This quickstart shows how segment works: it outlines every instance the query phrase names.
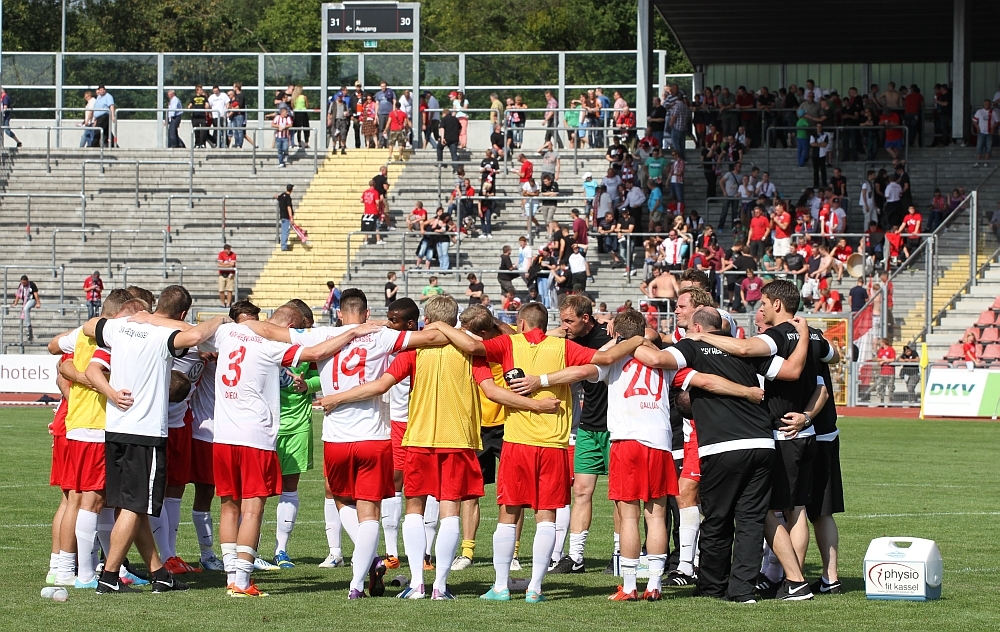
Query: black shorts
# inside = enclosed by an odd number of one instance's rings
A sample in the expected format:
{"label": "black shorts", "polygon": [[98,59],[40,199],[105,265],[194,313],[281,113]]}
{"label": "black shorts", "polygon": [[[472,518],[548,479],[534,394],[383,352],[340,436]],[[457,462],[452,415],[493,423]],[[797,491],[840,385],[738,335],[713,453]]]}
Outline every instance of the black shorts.
{"label": "black shorts", "polygon": [[481,437],[483,448],[477,455],[482,472],[484,484],[492,484],[496,483],[497,462],[500,457],[504,434],[504,426],[502,425],[481,428]]}
{"label": "black shorts", "polygon": [[106,469],[106,506],[124,509],[139,514],[146,514],[158,517],[161,511],[166,488],[166,446],[152,446],[106,441],[105,445]]}
{"label": "black shorts", "polygon": [[662,314],[671,313],[674,311],[674,304],[676,299],[666,298],[660,299],[650,299],[649,303],[655,309]]}
{"label": "black shorts", "polygon": [[776,457],[774,461],[773,468],[770,508],[774,510],[782,510],[807,505],[811,499],[813,479],[813,465],[816,448],[815,436],[789,440],[775,441]]}
{"label": "black shorts", "polygon": [[813,482],[811,499],[806,506],[808,518],[813,521],[820,517],[845,512],[842,476],[839,455],[839,436],[832,441],[817,441],[815,455],[813,463]]}
{"label": "black shorts", "polygon": [[906,238],[905,242],[907,250],[911,253],[919,247],[921,242],[921,238]]}

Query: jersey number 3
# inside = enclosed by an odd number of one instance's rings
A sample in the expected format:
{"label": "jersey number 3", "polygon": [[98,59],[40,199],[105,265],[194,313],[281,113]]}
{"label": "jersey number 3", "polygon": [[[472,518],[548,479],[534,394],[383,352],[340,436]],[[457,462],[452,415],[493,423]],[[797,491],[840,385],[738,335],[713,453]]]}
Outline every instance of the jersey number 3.
{"label": "jersey number 3", "polygon": [[229,359],[233,361],[229,364],[228,369],[233,372],[233,376],[223,375],[221,379],[224,385],[229,387],[233,387],[237,385],[241,377],[241,369],[240,364],[244,361],[246,353],[246,348],[241,346],[229,354]]}
{"label": "jersey number 3", "polygon": [[[333,388],[339,390],[339,379],[341,372],[345,377],[349,376],[360,375],[359,380],[359,384],[365,384],[365,368],[367,353],[366,348],[354,347],[342,360],[339,352],[331,359],[332,384]],[[356,362],[352,368],[349,364],[356,359]]]}

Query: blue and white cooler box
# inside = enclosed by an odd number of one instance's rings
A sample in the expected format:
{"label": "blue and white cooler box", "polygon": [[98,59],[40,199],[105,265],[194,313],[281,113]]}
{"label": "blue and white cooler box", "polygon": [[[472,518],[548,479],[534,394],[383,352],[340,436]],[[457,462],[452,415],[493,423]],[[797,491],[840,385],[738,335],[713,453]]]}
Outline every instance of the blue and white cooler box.
{"label": "blue and white cooler box", "polygon": [[864,561],[864,571],[867,599],[924,601],[940,599],[943,575],[943,563],[938,547],[933,540],[904,537],[883,537],[872,540],[867,550]]}

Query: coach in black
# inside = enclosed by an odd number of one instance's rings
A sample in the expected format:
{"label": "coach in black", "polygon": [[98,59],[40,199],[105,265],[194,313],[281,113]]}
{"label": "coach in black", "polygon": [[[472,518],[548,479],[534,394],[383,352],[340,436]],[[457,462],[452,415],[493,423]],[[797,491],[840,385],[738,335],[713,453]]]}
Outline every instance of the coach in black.
{"label": "coach in black", "polygon": [[[811,422],[822,408],[827,397],[825,386],[818,377],[817,358],[811,353],[807,331],[802,333],[792,321],[800,299],[794,283],[778,280],[764,286],[760,314],[765,329],[760,336],[745,340],[695,335],[697,339],[713,344],[727,352],[742,357],[774,357],[764,375],[767,379],[765,405],[769,410],[777,452],[772,481],[771,510],[783,512],[785,523],[781,523],[773,512],[768,513],[766,529],[767,540],[784,570],[785,577],[779,588],[772,580],[762,579],[758,584],[758,590],[765,595],[776,589],[776,598],[786,600],[805,600],[813,597],[801,570],[809,538],[805,509],[812,492],[812,469],[815,450],[815,429]],[[807,357],[800,372],[793,374],[781,370],[782,361],[790,358],[803,341]],[[823,360],[834,355],[826,344]]]}
{"label": "coach in black", "polygon": [[[695,388],[690,394],[693,415],[698,421],[699,454],[702,460],[700,494],[704,519],[701,526],[700,563],[697,594],[746,603],[754,603],[755,581],[762,557],[761,544],[770,497],[774,450],[770,416],[767,408],[737,397],[717,395]],[[808,345],[804,342],[786,362],[737,358],[716,347],[689,337],[660,353],[642,347],[635,352],[636,359],[648,366],[668,369],[689,367],[696,371],[716,374],[743,386],[758,386],[757,373],[777,375],[777,371],[798,372],[805,361]],[[701,308],[692,317],[688,335],[713,332],[713,339],[723,337],[721,316],[715,308]],[[805,334],[805,322],[796,318],[795,325]]]}

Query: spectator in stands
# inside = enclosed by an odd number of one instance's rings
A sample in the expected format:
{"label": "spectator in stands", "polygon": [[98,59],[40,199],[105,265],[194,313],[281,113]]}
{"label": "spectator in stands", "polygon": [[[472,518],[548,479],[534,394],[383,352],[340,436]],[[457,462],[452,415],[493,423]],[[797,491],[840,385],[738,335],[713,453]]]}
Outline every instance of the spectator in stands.
{"label": "spectator in stands", "polygon": [[27,328],[28,340],[30,343],[34,339],[31,321],[31,310],[37,307],[41,307],[41,303],[39,293],[37,286],[34,282],[30,281],[27,275],[22,275],[20,282],[15,291],[15,299],[12,307],[22,304],[21,319],[23,322],[23,327]]}
{"label": "spectator in stands", "polygon": [[429,278],[428,285],[424,287],[418,300],[423,303],[433,297],[445,294],[445,290],[438,285],[439,280],[437,276],[430,276]]}
{"label": "spectator in stands", "polygon": [[948,205],[948,199],[944,196],[939,188],[935,188],[931,203],[931,219],[928,227],[929,232],[933,232],[936,228],[942,224],[949,210]]}
{"label": "spectator in stands", "polygon": [[[620,261],[624,260],[625,272],[623,276],[630,276],[635,274],[636,272],[632,265],[635,251],[635,238],[631,237],[632,233],[636,232],[637,221],[633,216],[633,208],[627,204],[620,208],[619,219],[616,226],[616,233],[618,240],[618,253]],[[637,187],[632,186],[631,189],[641,192]],[[612,268],[620,266],[620,262],[617,265],[613,263]]]}
{"label": "spectator in stands", "polygon": [[567,259],[567,263],[571,277],[571,282],[574,287],[578,285],[585,291],[588,278],[592,278],[592,273],[579,244],[573,243],[571,247],[571,253]]}
{"label": "spectator in stands", "polygon": [[826,158],[831,139],[830,134],[824,131],[822,122],[818,122],[814,133],[810,135],[809,142],[811,149],[810,155],[813,167],[813,187],[827,187]]}
{"label": "spectator in stands", "polygon": [[468,305],[471,306],[481,304],[481,297],[483,296],[485,287],[483,283],[479,281],[474,273],[468,273],[467,278],[469,285],[464,294],[468,297]]}
{"label": "spectator in stands", "polygon": [[12,106],[12,101],[10,96],[4,88],[0,88],[0,113],[2,113],[2,124],[4,128],[4,133],[11,138],[15,140],[17,149],[23,146],[16,136],[12,129],[10,129],[10,124],[13,111]]}
{"label": "spectator in stands", "polygon": [[516,324],[516,314],[521,306],[521,301],[515,295],[514,289],[510,288],[505,294],[501,304],[501,314],[498,316],[500,321],[511,325]]}
{"label": "spectator in stands", "polygon": [[980,166],[980,161],[983,161],[983,167],[989,167],[988,161],[991,155],[993,136],[1000,127],[1000,112],[989,99],[984,99],[982,108],[976,111],[973,117],[972,130],[977,139],[976,146],[976,161],[974,167]]}
{"label": "spectator in stands", "polygon": [[[501,158],[505,156],[504,137],[501,127],[498,123],[493,128],[490,138],[490,144],[495,155]],[[435,142],[435,148],[437,145]]]}
{"label": "spectator in stands", "polygon": [[[545,94],[546,104],[546,110],[543,121],[544,125],[547,129],[544,139],[544,143],[551,143],[554,139],[555,145],[560,149],[564,148],[558,131],[559,117],[558,109],[559,104],[551,90],[546,90]],[[570,139],[571,144],[574,142]]]}
{"label": "spectator in stands", "polygon": [[801,167],[805,166],[806,161],[809,156],[809,141],[810,137],[809,126],[809,121],[804,115],[799,116],[795,124],[796,131],[797,157],[798,166]]}
{"label": "spectator in stands", "polygon": [[452,161],[453,172],[457,173],[457,168],[458,156],[457,152],[461,130],[461,124],[449,108],[445,107],[441,113],[441,118],[439,130],[440,137],[440,141],[437,146],[437,157],[439,162],[443,161],[443,151],[446,146],[450,153]]}
{"label": "spectator in stands", "polygon": [[222,251],[218,253],[217,262],[219,279],[218,284],[219,298],[222,307],[228,308],[232,306],[235,287],[235,272],[237,256],[230,244],[225,244]]}
{"label": "spectator in stands", "polygon": [[220,147],[224,145],[228,146],[228,138],[226,130],[228,119],[229,97],[222,93],[218,85],[212,87],[212,93],[208,97],[208,104],[212,113],[213,121],[213,125],[216,129],[211,133],[215,146]]}
{"label": "spectator in stands", "polygon": [[407,218],[407,229],[412,232],[416,232],[421,230],[422,226],[427,220],[427,212],[422,202],[421,201],[417,201],[414,208]]}
{"label": "spectator in stands", "polygon": [[[389,116],[395,108],[397,100],[394,90],[388,87],[384,80],[380,82],[380,89],[373,95],[373,99],[377,107],[377,130],[385,130]],[[379,139],[380,147],[385,147],[387,143],[383,143],[383,139]],[[388,140],[387,135],[384,140]]]}
{"label": "spectator in stands", "polygon": [[616,225],[613,212],[607,211],[602,219],[598,222],[598,232],[601,237],[604,252],[610,253],[612,259],[612,269],[620,267],[622,262],[618,255],[618,240],[616,230]]}
{"label": "spectator in stands", "polygon": [[517,269],[514,265],[511,259],[511,248],[508,244],[502,247],[502,252],[498,269],[502,271],[497,274],[497,279],[505,296],[509,292],[514,292],[514,287],[512,281],[520,275],[513,272]]}
{"label": "spectator in stands", "polygon": [[849,293],[851,309],[852,313],[856,313],[860,311],[868,300],[868,293],[864,286],[864,277],[858,277],[855,287],[852,288]]}
{"label": "spectator in stands", "polygon": [[481,238],[492,239],[492,217],[494,212],[495,196],[494,184],[492,179],[482,182],[480,192],[479,210],[480,222]]}
{"label": "spectator in stands", "polygon": [[979,355],[977,338],[973,332],[968,332],[964,335],[963,342],[963,360],[968,370],[971,371],[979,364]]}
{"label": "spectator in stands", "polygon": [[400,158],[402,161],[402,154],[407,144],[411,126],[410,120],[402,109],[402,104],[397,101],[387,119],[385,126],[382,130],[389,151],[388,162],[392,163],[393,159],[394,150],[397,145],[400,147]]}
{"label": "spectator in stands", "polygon": [[722,125],[722,132],[725,136],[736,134],[739,119],[738,114],[735,110],[736,104],[736,97],[730,93],[729,88],[723,88],[721,93],[716,99],[717,104]]}
{"label": "spectator in stands", "polygon": [[891,109],[887,106],[879,117],[878,124],[885,127],[885,137],[884,146],[887,151],[894,160],[899,158],[900,152],[903,148],[904,134],[899,114],[895,110]]}
{"label": "spectator in stands", "polygon": [[670,112],[668,124],[672,146],[682,159],[685,157],[685,149],[686,139],[689,133],[691,124],[691,112],[684,98],[677,98]]}
{"label": "spectator in stands", "polygon": [[201,85],[196,85],[194,94],[188,104],[187,109],[191,110],[191,126],[195,130],[194,139],[194,148],[205,148],[211,136],[208,130],[208,120],[210,109],[208,98]]}
{"label": "spectator in stands", "polygon": [[746,277],[740,281],[740,297],[744,313],[755,314],[758,308],[762,295],[762,289],[765,282],[761,278],[757,276],[755,269],[749,267],[746,271]]}
{"label": "spectator in stands", "polygon": [[[167,127],[167,148],[182,148],[185,146],[179,137],[178,131],[182,116],[182,105],[174,90],[167,90],[168,107],[167,118],[164,123]],[[89,91],[85,93],[84,97],[88,104],[88,118],[92,117],[93,112],[92,99]],[[89,134],[92,138],[94,132],[88,131],[85,135]],[[82,147],[84,141],[81,140]]]}
{"label": "spectator in stands", "polygon": [[[333,325],[339,317],[337,313],[340,308],[341,291],[332,280],[326,283],[328,291],[328,297],[323,307],[322,311],[328,315],[328,321],[330,325]],[[391,287],[392,300],[394,300],[397,290],[393,281],[395,278],[395,272],[389,272],[387,276],[387,280],[385,293],[386,297],[386,306],[392,302],[389,297]]]}
{"label": "spectator in stands", "polygon": [[[237,148],[242,149],[244,141],[248,134],[245,128],[247,123],[247,111],[246,96],[243,94],[241,82],[234,82],[232,91],[233,95],[229,105],[229,124],[232,129],[233,141],[233,145]],[[251,137],[251,144],[255,143],[255,139]],[[342,92],[346,93],[346,88],[342,88]],[[346,141],[346,131],[345,133],[345,143]]]}
{"label": "spectator in stands", "polygon": [[999,244],[1000,242],[1000,201],[998,201],[996,209],[991,216],[990,225]]}
{"label": "spectator in stands", "polygon": [[278,114],[272,119],[272,126],[275,130],[274,135],[279,164],[279,168],[285,168],[289,152],[289,146],[292,136],[291,130],[294,125],[294,121],[287,106],[283,104],[279,107]]}
{"label": "spectator in stands", "polygon": [[93,318],[100,314],[102,302],[102,294],[104,287],[103,281],[101,280],[99,271],[95,270],[92,274],[86,278],[83,284],[88,310],[88,318]]}
{"label": "spectator in stands", "polygon": [[907,213],[903,218],[898,233],[907,235],[903,245],[904,258],[908,259],[913,252],[919,247],[921,240],[919,236],[923,222],[921,214],[917,210],[915,206],[910,206]]}
{"label": "spectator in stands", "polygon": [[768,244],[767,242],[771,231],[771,219],[765,216],[763,208],[759,204],[754,207],[749,224],[748,238],[749,240],[749,254],[755,259],[759,260],[764,254]]}
{"label": "spectator in stands", "polygon": [[554,181],[558,181],[561,170],[561,160],[559,152],[554,149],[551,141],[546,141],[538,152],[542,156],[540,170],[544,180],[544,175],[550,175]]}
{"label": "spectator in stands", "polygon": [[724,201],[722,211],[718,225],[720,230],[725,228],[726,221],[727,217],[731,217],[734,221],[738,216],[740,207],[739,188],[742,182],[742,162],[737,162],[733,165],[733,169],[723,174],[720,180],[723,196],[729,199]]}
{"label": "spectator in stands", "polygon": [[[295,185],[287,184],[285,192],[275,196],[279,206],[280,236],[281,251],[288,251],[288,237],[291,225],[294,220],[294,212],[291,194]],[[366,230],[364,219],[362,222],[362,230]]]}
{"label": "spectator in stands", "polygon": [[900,377],[904,379],[906,386],[908,399],[912,402],[919,402],[919,395],[916,390],[920,382],[920,369],[916,366],[920,359],[919,356],[910,345],[905,345],[902,352],[897,359],[898,362],[905,363],[900,370]]}
{"label": "spectator in stands", "polygon": [[947,146],[951,144],[951,127],[952,123],[951,92],[950,87],[946,84],[935,84],[935,91],[934,101],[935,109],[935,117],[934,121],[935,137],[931,146]]}
{"label": "spectator in stands", "polygon": [[94,105],[94,125],[102,130],[99,138],[95,138],[93,146],[99,146],[95,143],[103,143],[107,146],[114,146],[116,139],[112,138],[111,133],[111,127],[116,119],[116,108],[114,98],[108,93],[103,85],[99,85],[96,91],[97,95]]}

